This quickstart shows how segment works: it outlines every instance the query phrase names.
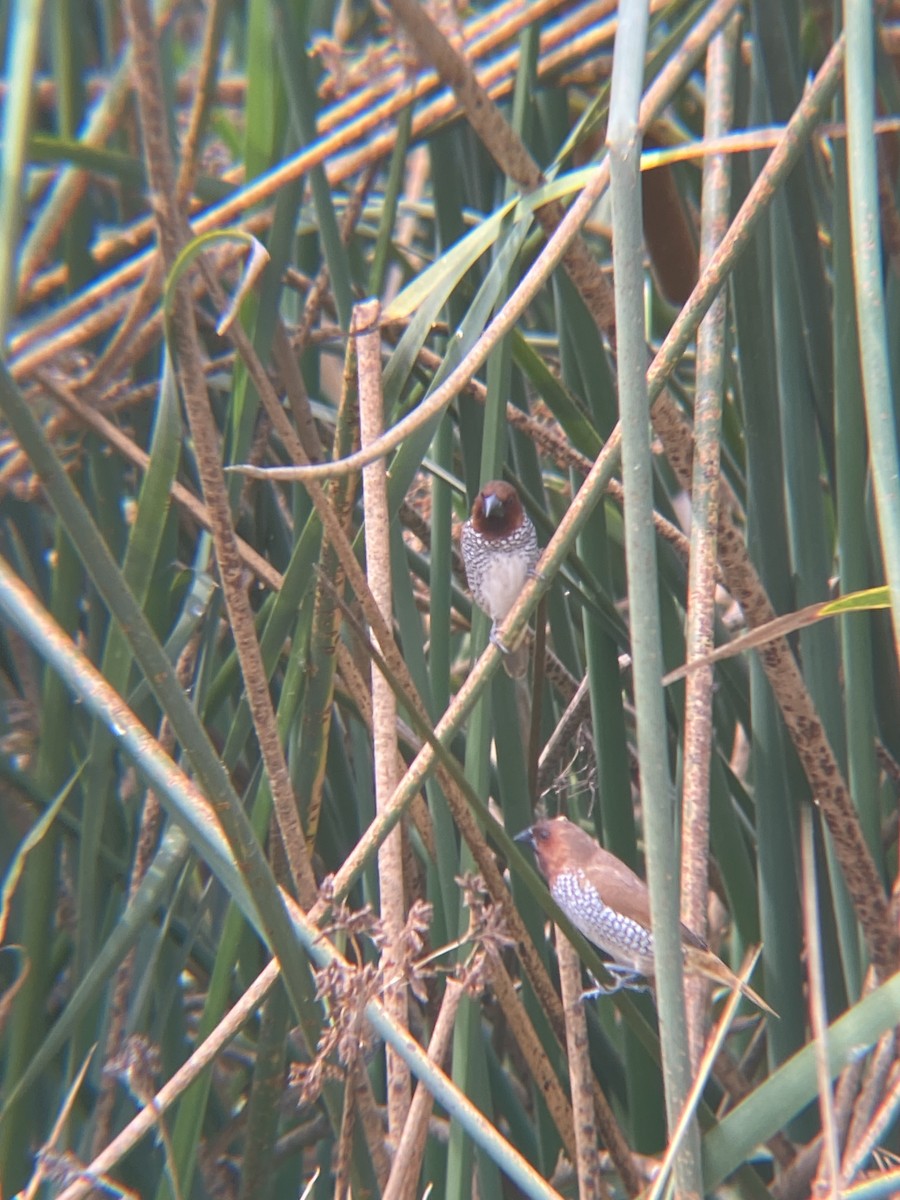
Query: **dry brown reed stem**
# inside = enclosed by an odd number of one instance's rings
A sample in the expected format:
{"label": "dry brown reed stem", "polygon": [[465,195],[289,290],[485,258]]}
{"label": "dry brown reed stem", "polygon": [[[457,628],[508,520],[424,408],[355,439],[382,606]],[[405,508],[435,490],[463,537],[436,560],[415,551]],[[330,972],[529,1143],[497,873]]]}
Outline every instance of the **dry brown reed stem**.
{"label": "dry brown reed stem", "polygon": [[[695,450],[691,496],[691,550],[689,559],[686,628],[686,661],[706,654],[714,648],[717,562],[716,537],[719,498],[721,421],[724,374],[726,304],[724,292],[716,299],[698,328],[694,430]],[[701,937],[706,937],[707,921],[709,838],[709,789],[712,751],[713,667],[689,675],[685,691],[684,756],[681,832],[681,915],[686,925]],[[739,21],[735,17],[713,38],[707,51],[704,137],[719,137],[730,129],[733,112],[734,63]],[[728,222],[730,194],[730,159],[716,154],[703,160],[700,262],[701,271],[725,232]],[[691,1071],[695,1076],[703,1051],[709,987],[704,980],[685,978],[686,1010]]]}
{"label": "dry brown reed stem", "polygon": [[[577,1152],[577,1145],[571,1104],[547,1055],[500,955],[495,949],[489,949],[487,965],[492,989],[502,1010],[510,1031],[527,1065],[539,1093],[547,1105],[568,1157],[575,1163]],[[590,1098],[593,1114],[593,1096],[591,1091]]]}
{"label": "dry brown reed stem", "polygon": [[176,184],[176,200],[180,208],[184,208],[189,201],[196,178],[201,150],[201,139],[209,110],[214,100],[219,70],[218,44],[220,39],[224,10],[223,0],[208,0],[200,58],[193,101],[186,131],[180,147],[180,161]]}
{"label": "dry brown reed stem", "polygon": [[334,1197],[345,1196],[351,1200],[350,1184],[353,1149],[353,1133],[358,1120],[361,1125],[367,1145],[372,1153],[372,1162],[379,1189],[383,1190],[388,1180],[391,1168],[391,1160],[384,1140],[382,1115],[374,1097],[368,1075],[362,1062],[357,1058],[348,1067],[343,1099],[341,1125],[339,1133],[336,1160]]}
{"label": "dry brown reed stem", "polygon": [[[280,373],[287,394],[296,431],[309,461],[315,463],[324,459],[324,453],[300,368],[299,361],[308,345],[328,292],[329,273],[327,263],[323,263],[317,275],[308,288],[299,325],[289,335],[280,316],[277,317],[273,342],[273,357]],[[376,177],[378,163],[373,163],[363,172],[352,193],[340,223],[340,238],[345,247],[349,245],[357,228],[367,197]]]}
{"label": "dry brown reed stem", "polygon": [[[16,488],[16,481],[23,475],[31,477],[30,484],[28,480],[21,486],[23,491],[34,484],[31,461],[16,441],[11,438],[4,441],[2,448],[3,453],[9,452],[9,456],[0,471],[0,495],[5,495]],[[48,441],[53,443],[65,433],[71,423],[65,414],[47,421],[44,427],[44,433]],[[60,456],[63,461],[65,457],[64,452]]]}
{"label": "dry brown reed stem", "polygon": [[[390,541],[390,517],[385,459],[380,459],[363,470],[363,486],[367,575],[373,601],[390,631],[393,617]],[[362,447],[378,438],[383,430],[383,403],[378,300],[356,304],[351,323],[351,335],[356,337],[358,369],[360,440]],[[371,681],[376,812],[383,810],[397,786],[397,703],[392,687],[373,663]],[[404,881],[401,838],[403,833],[398,825],[384,841],[378,851],[379,888],[381,912],[387,939],[383,954],[386,973],[389,979],[403,958],[399,943],[405,924]],[[394,1050],[387,1050],[388,1089],[387,1094],[389,1134],[398,1142],[412,1102],[409,1068]],[[408,1028],[408,1000],[405,982],[386,989],[385,1006],[399,1027]]]}
{"label": "dry brown reed stem", "polygon": [[[306,906],[313,902],[316,887],[278,729],[246,587],[221,464],[217,432],[210,409],[202,363],[202,355],[190,291],[183,280],[176,287],[171,328],[175,356],[197,460],[202,489],[210,517],[223,595],[245,684],[247,698],[267,775],[286,856],[296,892]],[[171,270],[186,240],[187,226],[177,208],[174,178],[155,31],[146,0],[128,0],[126,9],[134,56],[134,74],[148,175],[155,194],[160,246],[167,272]]]}
{"label": "dry brown reed stem", "polygon": [[[897,967],[898,937],[890,921],[886,897],[842,773],[793,653],[785,638],[781,638],[759,649],[760,658],[810,785],[814,802],[819,806],[831,836],[847,889],[864,932],[867,948],[883,979]],[[748,626],[753,629],[774,619],[776,615],[749,556],[745,541],[728,514],[721,514],[719,528],[719,554],[729,589],[743,610]]]}
{"label": "dry brown reed stem", "polygon": [[593,1074],[589,1058],[587,1027],[582,994],[580,957],[557,926],[555,939],[566,1028],[566,1048],[577,1154],[575,1158],[578,1180],[578,1193],[580,1200],[609,1200],[609,1194],[600,1169],[592,1092]]}
{"label": "dry brown reed stem", "polygon": [[[845,1067],[838,1078],[834,1088],[835,1104],[835,1122],[838,1133],[839,1144],[845,1152],[850,1143],[850,1137],[863,1101],[863,1093],[859,1087],[865,1075],[868,1084],[872,1081],[877,1070],[876,1064],[885,1048],[885,1040],[892,1041],[894,1030],[882,1038],[872,1053],[866,1058],[856,1057]],[[878,1078],[877,1083],[878,1097],[882,1095],[885,1077]],[[888,1064],[893,1060],[892,1045],[888,1057]]]}
{"label": "dry brown reed stem", "polygon": [[[417,1194],[417,1183],[427,1140],[429,1123],[435,1102],[429,1091],[419,1082],[413,1096],[408,1116],[394,1154],[387,1184],[382,1193],[382,1200],[403,1200]],[[455,1021],[460,1001],[465,992],[464,984],[448,978],[438,1015],[428,1047],[428,1057],[438,1066],[444,1065],[451,1046]]]}
{"label": "dry brown reed stem", "polygon": [[[323,532],[335,552],[341,567],[362,608],[365,617],[383,650],[388,669],[401,684],[405,703],[412,704],[412,710],[424,715],[425,711],[401,653],[394,639],[391,624],[385,620],[378,605],[374,603],[366,576],[357,559],[349,539],[322,486],[317,483],[309,483],[308,491],[323,526]],[[271,383],[246,335],[238,324],[231,332],[274,427],[297,463],[308,462],[304,448],[282,409]],[[423,830],[426,845],[432,843],[419,811],[417,822]]]}
{"label": "dry brown reed stem", "polygon": [[384,1134],[383,1114],[376,1100],[367,1070],[361,1069],[355,1073],[353,1100],[364,1134],[367,1147],[370,1154],[379,1188],[383,1189],[389,1177],[391,1158]]}
{"label": "dry brown reed stem", "polygon": [[[128,296],[129,306],[108,345],[83,380],[82,389],[101,392],[123,367],[127,357],[134,361],[140,354],[140,348],[133,345],[142,332],[147,337],[147,320],[160,298],[164,281],[163,262],[157,255],[153,260],[139,287]],[[155,332],[154,341],[162,332],[162,313]]]}
{"label": "dry brown reed stem", "polygon": [[[327,262],[323,262],[318,272],[308,289],[301,318],[291,335],[294,353],[300,358],[308,345],[313,328],[320,315],[323,303],[328,296],[329,274]],[[382,160],[373,160],[363,171],[349,199],[340,224],[341,241],[345,246],[349,244],[361,217],[366,199],[376,176]]]}
{"label": "dry brown reed stem", "polygon": [[[382,616],[378,605],[373,602],[366,577],[357,560],[346,532],[321,484],[313,484],[307,489],[323,527],[323,531],[334,551],[342,568],[381,644],[394,646],[393,636],[389,625]],[[230,326],[228,333],[246,367],[259,395],[263,407],[275,430],[293,459],[300,463],[309,463],[309,458],[297,432],[287,417],[266,371],[243,327],[237,322]],[[221,306],[220,288],[207,271],[207,278],[212,295]],[[342,231],[348,236],[354,219],[351,213]],[[394,657],[402,662],[402,658],[397,651]]]}
{"label": "dry brown reed stem", "polygon": [[292,347],[290,338],[282,320],[279,316],[275,324],[272,350],[272,357],[285,389],[295,429],[310,462],[322,461],[324,454],[316,423],[313,416],[299,363],[299,356]]}
{"label": "dry brown reed stem", "polygon": [[[367,618],[383,644],[389,644],[396,649],[391,628],[384,620],[378,605],[374,602],[365,576],[356,558],[344,529],[323,488],[314,483],[308,490],[327,536],[348,579],[356,592]],[[242,325],[234,321],[227,333],[236,347],[256,388],[264,409],[273,426],[294,458],[301,462],[308,461],[299,438],[283,410],[266,371]],[[221,308],[220,289],[214,277],[207,271],[206,278],[210,292]],[[273,714],[272,729],[278,755],[284,760],[283,750]],[[267,678],[260,657],[260,678],[264,687],[266,700],[271,710]],[[379,1144],[370,1143],[370,1151],[376,1160],[383,1155],[383,1147]],[[295,806],[287,815],[303,836]],[[373,1132],[374,1125],[364,1119],[363,1124],[367,1137]],[[302,857],[308,862],[308,852],[304,839],[302,843]],[[309,904],[309,890],[300,897],[306,908]],[[258,655],[255,629],[251,623],[250,627]],[[248,699],[251,684],[248,679]],[[368,1076],[363,1077],[368,1088]],[[220,470],[217,458],[216,467]]]}

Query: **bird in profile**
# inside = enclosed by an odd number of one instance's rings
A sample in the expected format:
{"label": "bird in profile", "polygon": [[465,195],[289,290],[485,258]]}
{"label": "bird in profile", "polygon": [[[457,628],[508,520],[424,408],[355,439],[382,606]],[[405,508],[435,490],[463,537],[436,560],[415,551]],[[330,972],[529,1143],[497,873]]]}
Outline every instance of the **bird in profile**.
{"label": "bird in profile", "polygon": [[[615,986],[600,991],[613,992],[622,987],[635,987],[642,977],[651,981],[655,973],[654,950],[648,886],[623,862],[601,846],[582,829],[562,816],[551,820],[541,820],[516,836],[516,840],[529,843],[534,849],[539,870],[547,881],[553,899],[585,938],[614,959],[607,967],[616,978]],[[705,942],[682,923],[681,930],[685,972],[704,976],[732,988],[737,986],[742,994],[766,1012],[776,1016],[773,1009],[751,988],[740,980],[708,947]]]}
{"label": "bird in profile", "polygon": [[516,489],[504,480],[485,483],[474,502],[470,517],[462,527],[460,543],[468,583],[475,602],[492,620],[491,640],[504,651],[504,667],[512,678],[522,678],[527,672],[529,655],[527,645],[523,644],[510,651],[497,638],[497,629],[512,607],[540,556],[535,529],[525,512]]}

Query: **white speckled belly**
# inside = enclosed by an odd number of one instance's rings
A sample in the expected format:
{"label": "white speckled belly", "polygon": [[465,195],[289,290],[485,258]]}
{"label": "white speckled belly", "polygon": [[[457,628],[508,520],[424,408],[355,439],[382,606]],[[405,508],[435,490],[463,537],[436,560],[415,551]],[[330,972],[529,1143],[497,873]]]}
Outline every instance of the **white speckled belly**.
{"label": "white speckled belly", "polygon": [[503,554],[495,554],[492,558],[489,569],[482,572],[478,588],[480,595],[475,599],[494,621],[502,621],[517,599],[525,584],[528,572],[528,561],[523,554],[514,552]]}
{"label": "white speckled belly", "polygon": [[597,893],[580,870],[558,873],[550,894],[581,933],[592,943],[610,955],[614,961],[648,975],[653,974],[653,935],[644,926],[604,904]]}

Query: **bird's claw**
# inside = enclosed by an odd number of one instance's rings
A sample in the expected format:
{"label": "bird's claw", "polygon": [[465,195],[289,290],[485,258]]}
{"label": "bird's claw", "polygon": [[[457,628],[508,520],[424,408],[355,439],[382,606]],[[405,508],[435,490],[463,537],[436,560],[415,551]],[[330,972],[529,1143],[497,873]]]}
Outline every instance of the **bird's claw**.
{"label": "bird's claw", "polygon": [[506,645],[502,640],[495,625],[491,630],[489,637],[489,641],[500,650],[504,656],[508,656],[513,652],[511,648]]}
{"label": "bird's claw", "polygon": [[607,971],[613,978],[615,982],[610,985],[601,985],[594,979],[594,987],[585,991],[581,997],[583,1001],[596,998],[615,994],[621,990],[627,990],[637,992],[650,992],[650,986],[641,972],[621,964],[609,963],[604,965]]}

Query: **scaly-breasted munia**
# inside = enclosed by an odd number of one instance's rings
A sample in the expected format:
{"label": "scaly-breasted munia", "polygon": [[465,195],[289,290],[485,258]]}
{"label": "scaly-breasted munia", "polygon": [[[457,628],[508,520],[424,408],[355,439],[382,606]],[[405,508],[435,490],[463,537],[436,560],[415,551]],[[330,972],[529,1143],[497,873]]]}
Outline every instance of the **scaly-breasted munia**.
{"label": "scaly-breasted munia", "polygon": [[[537,863],[557,904],[586,939],[612,957],[611,972],[619,982],[607,991],[634,985],[641,976],[651,980],[655,973],[653,936],[651,926],[649,891],[646,884],[625,864],[565,817],[539,821],[515,837],[519,841],[528,841],[535,851]],[[742,994],[769,1013],[775,1013],[755,991],[745,984],[683,923],[681,929],[685,972],[699,974],[730,987],[738,986]]]}
{"label": "scaly-breasted munia", "polygon": [[524,677],[528,666],[528,648],[524,644],[508,652],[496,637],[497,629],[512,607],[540,556],[535,529],[525,512],[516,489],[504,480],[485,483],[474,502],[470,517],[462,527],[460,542],[468,583],[475,602],[492,620],[491,640],[505,651],[504,664],[508,674],[515,678]]}

